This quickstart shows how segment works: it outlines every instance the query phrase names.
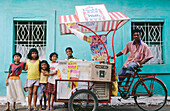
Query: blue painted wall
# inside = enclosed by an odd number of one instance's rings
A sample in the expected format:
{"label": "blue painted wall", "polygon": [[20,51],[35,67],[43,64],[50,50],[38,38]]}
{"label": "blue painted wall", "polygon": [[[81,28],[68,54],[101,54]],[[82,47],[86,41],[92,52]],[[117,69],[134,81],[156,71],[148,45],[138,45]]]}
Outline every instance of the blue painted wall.
{"label": "blue painted wall", "polygon": [[[65,49],[67,46],[71,46],[74,51],[73,55],[77,58],[91,60],[90,53],[90,49],[89,45],[85,42],[81,41],[73,35],[60,35],[59,21],[58,16],[62,15],[66,15],[75,14],[75,6],[78,5],[104,4],[109,12],[122,12],[130,18],[132,19],[127,23],[120,29],[116,32],[115,39],[115,51],[116,53],[123,49],[127,42],[131,41],[131,21],[164,21],[163,32],[163,41],[164,39],[163,46],[164,64],[160,65],[144,65],[143,73],[166,73],[166,75],[160,75],[157,77],[164,81],[169,90],[170,84],[169,80],[170,76],[170,56],[169,58],[170,52],[170,44],[167,43],[170,37],[169,29],[170,23],[170,7],[169,9],[170,1],[168,0],[1,0],[0,3],[0,53],[1,51],[0,58],[0,65],[1,63],[0,72],[0,96],[6,96],[6,91],[5,82],[9,66],[12,61],[12,55],[14,51],[14,27],[13,20],[46,20],[47,22],[47,60],[50,53],[54,51],[57,51],[59,55],[59,59],[63,59],[66,58]],[[117,72],[121,67],[128,56],[122,56],[117,59]],[[111,39],[112,33],[108,35],[109,54],[111,54]],[[23,85],[26,78],[26,72],[22,72],[21,78]],[[97,33],[100,34],[107,32]]]}

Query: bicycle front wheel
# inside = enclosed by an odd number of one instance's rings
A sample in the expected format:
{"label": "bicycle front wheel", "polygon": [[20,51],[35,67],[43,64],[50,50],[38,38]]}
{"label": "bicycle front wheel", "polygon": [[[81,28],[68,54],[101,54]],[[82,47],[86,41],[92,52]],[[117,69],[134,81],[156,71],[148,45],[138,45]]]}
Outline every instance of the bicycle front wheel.
{"label": "bicycle front wheel", "polygon": [[79,90],[74,93],[73,94],[70,98],[68,106],[69,107],[69,111],[97,111],[98,104],[98,100],[95,94],[91,91],[84,89],[80,90]]}
{"label": "bicycle front wheel", "polygon": [[146,96],[140,96],[140,95],[146,94],[147,95],[148,93],[142,82],[138,82],[138,83],[135,88],[134,93],[135,94],[139,95],[139,96],[135,96],[134,98],[135,102],[139,108],[145,111],[155,111],[159,110],[165,105],[167,98],[167,89],[166,87],[159,79],[155,78],[148,78],[143,80],[145,84],[149,90],[151,93],[152,91],[151,95]]}

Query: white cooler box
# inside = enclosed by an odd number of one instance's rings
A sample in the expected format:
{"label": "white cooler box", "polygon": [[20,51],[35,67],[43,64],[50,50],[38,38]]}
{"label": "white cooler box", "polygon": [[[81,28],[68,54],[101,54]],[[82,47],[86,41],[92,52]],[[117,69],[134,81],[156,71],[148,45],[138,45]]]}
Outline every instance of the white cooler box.
{"label": "white cooler box", "polygon": [[[103,81],[110,82],[111,80],[111,65],[101,64],[95,64],[94,62],[90,61],[84,61],[76,59],[72,59],[68,60],[59,60],[58,63],[59,63],[58,67],[60,71],[61,75],[61,79],[68,79],[67,76],[67,62],[77,62],[77,68],[79,71],[79,80],[97,81]],[[57,90],[57,99],[68,99],[70,98],[72,89],[67,87],[67,82],[65,81],[58,81]],[[102,99],[108,99],[109,95],[108,94],[109,91],[108,82],[106,86],[105,82],[100,84],[96,84],[94,87],[94,92],[98,92],[99,93],[98,98]],[[87,82],[77,82],[77,87],[81,89],[87,89]],[[101,85],[101,87],[102,88],[98,87]]]}
{"label": "white cooler box", "polygon": [[68,60],[60,60],[58,61],[59,65],[58,64],[59,68],[59,69],[61,73],[61,78],[63,79],[67,79],[67,62],[77,62],[77,68],[79,71],[79,80],[83,80],[98,81],[104,81],[108,82],[111,81],[111,73],[112,67],[111,65],[103,64],[95,64],[94,62],[90,61],[84,61],[76,59],[72,59]]}

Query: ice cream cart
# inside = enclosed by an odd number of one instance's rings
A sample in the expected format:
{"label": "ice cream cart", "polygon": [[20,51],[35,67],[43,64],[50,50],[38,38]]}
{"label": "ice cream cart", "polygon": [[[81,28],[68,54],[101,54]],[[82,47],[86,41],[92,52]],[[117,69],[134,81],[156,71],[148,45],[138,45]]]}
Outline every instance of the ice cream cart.
{"label": "ice cream cart", "polygon": [[[94,111],[97,110],[98,103],[110,103],[111,101],[111,84],[113,79],[114,71],[112,71],[112,66],[110,63],[109,56],[106,44],[104,43],[104,39],[95,33],[96,32],[100,32],[109,31],[107,32],[109,33],[105,34],[105,38],[112,30],[113,32],[112,41],[113,57],[115,57],[114,48],[114,36],[117,29],[118,29],[128,21],[131,19],[121,12],[108,12],[104,4],[103,4],[98,5],[75,6],[76,14],[72,15],[65,15],[59,16],[59,19],[61,34],[73,34],[73,31],[69,29],[70,28],[65,25],[72,23],[76,23],[73,27],[75,26],[77,30],[83,33],[88,33],[92,32],[98,39],[102,45],[105,52],[102,54],[105,54],[105,60],[109,64],[97,64],[93,61],[87,61],[74,59],[68,60],[59,60],[59,68],[61,75],[61,79],[56,81],[57,93],[56,98],[56,102],[68,102],[68,106],[70,111],[78,110],[76,108],[80,110],[78,106],[81,106],[81,108],[86,108],[86,109]],[[114,63],[115,62],[115,58],[113,62]],[[114,64],[114,69],[115,69],[115,65]]]}
{"label": "ice cream cart", "polygon": [[[61,74],[61,78],[56,80],[56,86],[57,90],[56,97],[56,102],[63,102],[68,103],[68,107],[70,111],[79,111],[81,110],[96,111],[98,107],[98,103],[111,103],[111,94],[113,94],[113,90],[118,91],[118,90],[113,89],[112,84],[116,80],[115,71],[116,67],[115,62],[114,39],[115,31],[131,19],[121,12],[108,12],[104,4],[98,4],[100,5],[95,5],[75,6],[76,14],[72,15],[65,15],[59,16],[60,30],[62,34],[75,34],[79,38],[89,43],[91,48],[92,54],[92,61],[78,60],[80,59],[58,60],[59,65],[58,67]],[[148,106],[146,109],[142,106],[143,102],[140,103],[140,97],[146,97],[145,101],[154,95],[154,90],[153,86],[161,86],[157,89],[161,89],[163,92],[159,93],[157,97],[162,97],[161,103],[156,105],[155,110],[159,110],[165,105],[167,98],[167,91],[166,87],[162,81],[155,77],[155,75],[151,75],[142,77],[137,72],[141,69],[137,69],[134,74],[133,79],[130,86],[131,86],[134,79],[137,75],[139,79],[135,84],[132,89],[131,94],[119,90],[121,97],[126,100],[129,96],[133,96],[135,101],[139,107],[143,110],[147,110]],[[113,30],[112,41],[112,51],[113,61],[110,61],[106,42],[107,40],[107,35]],[[146,89],[145,92],[138,94],[138,89]],[[88,37],[82,33],[91,33],[95,34]],[[104,32],[109,31],[105,34],[97,35],[96,32]],[[105,64],[97,64],[93,61],[103,62],[104,60]],[[148,89],[149,86],[152,89]],[[122,87],[121,85],[117,88]],[[147,82],[149,83],[147,87]]]}

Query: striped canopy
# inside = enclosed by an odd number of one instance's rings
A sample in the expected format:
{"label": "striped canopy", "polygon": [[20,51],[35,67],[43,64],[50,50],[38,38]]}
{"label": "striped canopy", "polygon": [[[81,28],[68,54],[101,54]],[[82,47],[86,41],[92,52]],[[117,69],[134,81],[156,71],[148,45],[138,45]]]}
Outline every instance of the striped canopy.
{"label": "striped canopy", "polygon": [[[88,27],[94,31],[96,32],[107,31],[108,31],[112,29],[114,30],[116,26],[117,23],[121,21],[122,21],[118,27],[117,29],[119,28],[129,20],[130,20],[130,18],[126,16],[126,15],[121,12],[110,12],[111,13],[108,13],[107,19],[105,19],[106,17],[101,18],[103,19],[88,19],[84,21],[79,20],[81,19],[76,15],[78,15],[77,13],[74,15],[65,15],[59,16],[59,20],[60,26],[61,34],[71,34],[71,32],[67,27],[65,24],[66,23],[72,23],[77,22],[75,23],[81,24]],[[79,31],[84,32],[82,33],[90,32],[89,30],[83,27],[80,27],[79,25]]]}

